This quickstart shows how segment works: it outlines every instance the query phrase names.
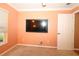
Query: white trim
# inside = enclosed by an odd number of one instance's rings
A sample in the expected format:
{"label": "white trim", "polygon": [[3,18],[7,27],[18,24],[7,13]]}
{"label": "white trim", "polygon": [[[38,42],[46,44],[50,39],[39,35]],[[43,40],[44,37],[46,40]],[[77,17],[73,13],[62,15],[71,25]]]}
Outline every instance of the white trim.
{"label": "white trim", "polygon": [[8,5],[9,5],[15,9],[15,10],[20,11],[52,11],[65,10],[71,10],[78,6],[78,5],[73,6],[69,8],[70,7],[66,8],[46,8],[34,9],[18,9],[11,4],[9,2]]}
{"label": "white trim", "polygon": [[50,46],[46,46],[38,45],[26,44],[16,44],[18,45],[27,46],[36,47],[47,48],[58,48],[56,47]]}
{"label": "white trim", "polygon": [[59,8],[61,9],[57,8],[59,9],[55,8],[56,9],[51,8],[48,8],[44,9],[18,9],[18,11],[53,11],[64,10],[71,10],[73,8],[69,9],[71,8]]}
{"label": "white trim", "polygon": [[74,11],[72,14],[74,14],[78,12],[79,12],[79,10]]}
{"label": "white trim", "polygon": [[7,43],[5,42],[0,42],[0,46],[5,45]]}
{"label": "white trim", "polygon": [[1,7],[0,8],[1,11],[6,11],[4,12],[9,13],[9,11]]}
{"label": "white trim", "polygon": [[0,54],[0,56],[1,56],[11,50],[17,46],[18,45],[15,45],[13,46],[7,50]]}
{"label": "white trim", "polygon": [[79,50],[79,48],[74,48],[74,50]]}
{"label": "white trim", "polygon": [[[73,12],[72,15],[73,15],[74,25],[74,31],[75,29],[75,13],[77,12]],[[75,36],[75,33],[74,34]],[[75,48],[74,49],[75,51]]]}

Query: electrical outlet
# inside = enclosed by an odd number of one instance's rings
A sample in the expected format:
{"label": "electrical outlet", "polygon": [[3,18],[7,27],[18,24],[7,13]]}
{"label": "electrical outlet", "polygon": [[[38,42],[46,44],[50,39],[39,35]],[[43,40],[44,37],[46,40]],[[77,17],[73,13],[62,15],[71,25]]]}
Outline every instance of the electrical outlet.
{"label": "electrical outlet", "polygon": [[44,44],[42,43],[44,42],[40,41],[40,45]]}

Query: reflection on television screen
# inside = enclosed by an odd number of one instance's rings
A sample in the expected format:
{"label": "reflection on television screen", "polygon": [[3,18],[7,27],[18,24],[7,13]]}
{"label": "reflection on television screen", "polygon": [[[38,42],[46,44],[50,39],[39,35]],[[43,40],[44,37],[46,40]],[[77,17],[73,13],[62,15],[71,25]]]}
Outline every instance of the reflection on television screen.
{"label": "reflection on television screen", "polygon": [[48,20],[46,19],[26,19],[26,32],[48,32]]}

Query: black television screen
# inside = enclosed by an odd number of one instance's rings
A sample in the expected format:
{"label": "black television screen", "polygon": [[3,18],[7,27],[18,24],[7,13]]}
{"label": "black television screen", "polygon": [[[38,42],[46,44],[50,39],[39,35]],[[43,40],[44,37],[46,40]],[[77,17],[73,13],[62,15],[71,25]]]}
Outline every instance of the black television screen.
{"label": "black television screen", "polygon": [[48,32],[48,20],[46,19],[42,20],[44,19],[26,19],[26,32]]}

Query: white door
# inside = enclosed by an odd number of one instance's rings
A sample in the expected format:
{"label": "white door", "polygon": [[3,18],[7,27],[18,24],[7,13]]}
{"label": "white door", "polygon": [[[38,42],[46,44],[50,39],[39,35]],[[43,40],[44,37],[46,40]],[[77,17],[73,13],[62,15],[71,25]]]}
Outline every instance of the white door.
{"label": "white door", "polygon": [[57,44],[57,48],[60,50],[70,50],[74,49],[74,22],[73,15],[71,14],[59,14],[58,17],[58,31]]}

